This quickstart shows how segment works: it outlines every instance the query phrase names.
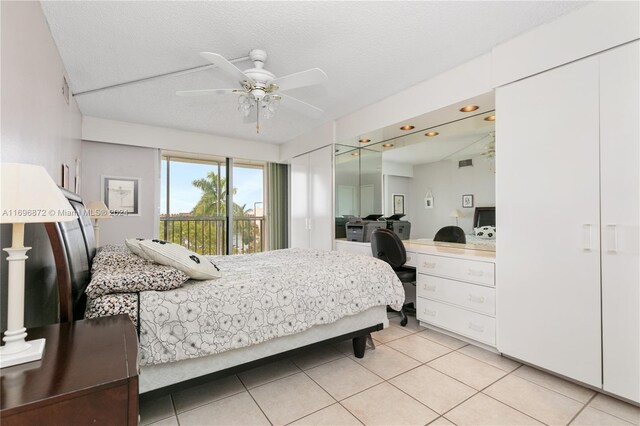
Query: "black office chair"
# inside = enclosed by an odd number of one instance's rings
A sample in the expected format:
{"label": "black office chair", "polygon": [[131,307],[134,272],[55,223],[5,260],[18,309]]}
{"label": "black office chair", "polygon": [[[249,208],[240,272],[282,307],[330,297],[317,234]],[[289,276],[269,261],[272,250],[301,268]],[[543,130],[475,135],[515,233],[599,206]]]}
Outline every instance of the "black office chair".
{"label": "black office chair", "polygon": [[[373,257],[380,259],[386,262],[391,266],[402,283],[416,286],[416,270],[413,268],[402,267],[406,262],[406,251],[404,245],[398,236],[390,230],[386,229],[375,229],[371,236],[371,248]],[[400,312],[402,318],[401,325],[405,327],[408,321],[407,314],[411,314],[415,315],[415,306],[413,309],[410,304],[404,304]]]}
{"label": "black office chair", "polygon": [[459,243],[466,244],[466,237],[464,231],[460,227],[454,226],[446,226],[437,231],[433,241],[448,242]]}

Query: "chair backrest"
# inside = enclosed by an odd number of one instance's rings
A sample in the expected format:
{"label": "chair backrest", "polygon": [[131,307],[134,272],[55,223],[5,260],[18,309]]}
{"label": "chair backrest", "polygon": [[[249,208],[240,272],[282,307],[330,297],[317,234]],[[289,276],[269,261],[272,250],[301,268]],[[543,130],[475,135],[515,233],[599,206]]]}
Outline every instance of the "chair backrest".
{"label": "chair backrest", "polygon": [[459,243],[466,243],[466,237],[463,230],[459,227],[455,226],[446,226],[438,230],[434,238],[434,241],[448,242]]}
{"label": "chair backrest", "polygon": [[373,257],[383,260],[391,265],[395,269],[400,267],[406,263],[406,251],[403,243],[397,235],[393,231],[386,229],[375,229],[371,236],[371,248]]}

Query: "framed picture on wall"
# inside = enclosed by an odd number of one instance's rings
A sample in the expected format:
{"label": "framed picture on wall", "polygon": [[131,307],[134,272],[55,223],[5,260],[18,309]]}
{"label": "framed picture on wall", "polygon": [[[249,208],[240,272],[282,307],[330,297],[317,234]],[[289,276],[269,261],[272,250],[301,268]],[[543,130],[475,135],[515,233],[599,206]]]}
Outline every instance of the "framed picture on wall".
{"label": "framed picture on wall", "polygon": [[405,214],[404,195],[405,194],[393,194],[393,214]]}
{"label": "framed picture on wall", "polygon": [[139,200],[140,178],[115,177],[102,176],[102,184],[103,201],[109,209],[112,215],[131,216],[136,216],[140,214],[139,209]]}
{"label": "framed picture on wall", "polygon": [[462,207],[465,208],[473,208],[474,204],[473,199],[473,195],[467,194],[469,195],[463,195],[462,198]]}

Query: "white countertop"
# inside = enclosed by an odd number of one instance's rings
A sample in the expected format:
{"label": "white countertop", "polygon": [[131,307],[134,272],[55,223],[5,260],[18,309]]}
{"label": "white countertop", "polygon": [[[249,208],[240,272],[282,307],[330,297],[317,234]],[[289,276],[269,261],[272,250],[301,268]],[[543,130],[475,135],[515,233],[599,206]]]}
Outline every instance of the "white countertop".
{"label": "white countertop", "polygon": [[[414,240],[403,240],[406,251],[421,254],[436,254],[445,255],[453,257],[474,258],[478,260],[495,261],[495,245],[488,245],[472,243],[462,244],[458,243],[436,242],[430,239],[418,239]],[[348,240],[340,238],[335,240],[342,244],[365,245],[370,245],[369,241],[365,243],[360,242],[346,241]]]}

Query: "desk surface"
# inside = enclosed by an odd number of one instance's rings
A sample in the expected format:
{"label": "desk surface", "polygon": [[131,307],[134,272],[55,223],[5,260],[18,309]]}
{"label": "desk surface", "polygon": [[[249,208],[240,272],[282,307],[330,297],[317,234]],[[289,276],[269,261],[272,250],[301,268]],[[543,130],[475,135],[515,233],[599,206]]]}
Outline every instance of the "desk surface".
{"label": "desk surface", "polygon": [[[419,254],[437,254],[458,257],[489,261],[495,261],[496,254],[495,247],[488,247],[485,245],[452,243],[440,242],[435,242],[431,240],[422,239],[418,240],[407,240],[403,241],[406,251]],[[365,243],[359,242],[347,241],[346,239],[335,239],[342,244],[365,245],[370,245],[369,241]]]}

